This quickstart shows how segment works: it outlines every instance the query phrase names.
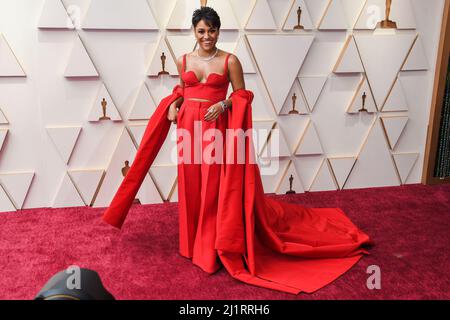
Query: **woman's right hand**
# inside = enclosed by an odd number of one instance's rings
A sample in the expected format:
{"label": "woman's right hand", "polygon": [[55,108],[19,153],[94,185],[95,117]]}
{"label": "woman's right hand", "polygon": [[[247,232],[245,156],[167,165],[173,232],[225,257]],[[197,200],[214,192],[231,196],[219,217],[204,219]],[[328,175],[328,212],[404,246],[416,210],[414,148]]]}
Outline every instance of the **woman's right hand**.
{"label": "woman's right hand", "polygon": [[176,104],[171,104],[168,111],[167,115],[167,119],[175,124],[177,123],[178,110],[176,106]]}

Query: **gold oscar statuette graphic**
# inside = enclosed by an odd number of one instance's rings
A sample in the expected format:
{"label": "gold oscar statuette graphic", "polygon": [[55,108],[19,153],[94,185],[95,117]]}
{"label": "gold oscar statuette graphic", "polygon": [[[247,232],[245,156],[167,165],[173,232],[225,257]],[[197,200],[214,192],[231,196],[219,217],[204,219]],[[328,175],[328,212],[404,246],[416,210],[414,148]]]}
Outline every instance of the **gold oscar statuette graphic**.
{"label": "gold oscar statuette graphic", "polygon": [[368,112],[367,108],[366,110],[365,107],[366,98],[367,96],[365,91],[362,96],[362,108],[359,110],[357,111],[362,112]]}
{"label": "gold oscar statuette graphic", "polygon": [[111,120],[111,118],[106,116],[107,102],[104,97],[101,102],[102,109],[103,113],[103,116],[98,119],[100,120]]}
{"label": "gold oscar statuette graphic", "polygon": [[391,11],[392,0],[386,0],[386,1],[385,20],[380,21],[377,25],[377,28],[388,29],[396,29],[397,27],[397,26],[396,22],[389,20],[389,18]]}
{"label": "gold oscar statuette graphic", "polygon": [[301,17],[302,11],[301,7],[299,6],[297,10],[297,17],[298,21],[297,25],[292,28],[295,30],[303,30],[304,28],[304,26],[300,24]]}
{"label": "gold oscar statuette graphic", "polygon": [[[121,168],[121,172],[123,177],[125,177],[129,171],[130,170],[129,161],[127,160],[124,162],[125,166]],[[140,200],[135,198],[133,201],[133,203],[139,203],[140,205]]]}
{"label": "gold oscar statuette graphic", "polygon": [[170,74],[166,71],[165,70],[165,65],[167,57],[166,57],[164,52],[163,51],[161,57],[160,55],[162,67],[162,72],[161,70],[158,74],[158,76],[161,75]]}
{"label": "gold oscar statuette graphic", "polygon": [[292,110],[289,111],[289,114],[298,114],[299,112],[295,109],[297,97],[295,91],[294,94],[292,96]]}
{"label": "gold oscar statuette graphic", "polygon": [[125,177],[129,170],[130,169],[129,162],[127,159],[124,163],[125,165],[126,166],[122,167],[121,172],[122,170],[122,176]]}
{"label": "gold oscar statuette graphic", "polygon": [[200,0],[201,6],[202,7],[208,6],[207,5],[207,0]]}
{"label": "gold oscar statuette graphic", "polygon": [[288,191],[286,191],[286,194],[295,194],[296,192],[292,189],[293,179],[294,179],[292,173],[289,178],[289,182],[290,186]]}

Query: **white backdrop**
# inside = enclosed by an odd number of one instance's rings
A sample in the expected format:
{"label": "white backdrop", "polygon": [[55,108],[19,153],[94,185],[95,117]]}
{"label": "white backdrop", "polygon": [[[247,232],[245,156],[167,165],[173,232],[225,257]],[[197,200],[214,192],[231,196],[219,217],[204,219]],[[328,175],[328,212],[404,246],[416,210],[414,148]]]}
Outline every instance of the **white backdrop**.
{"label": "white backdrop", "polygon": [[[443,6],[444,0],[393,0],[391,19],[397,22],[397,30],[373,29],[374,17],[384,18],[384,0],[216,0],[207,2],[219,11],[223,25],[219,47],[236,53],[243,63],[247,88],[254,92],[253,116],[255,128],[280,129],[279,169],[276,174],[263,176],[265,191],[283,193],[289,189],[289,175],[294,175],[293,188],[296,192],[346,189],[419,183],[423,167],[423,160]],[[0,108],[4,116],[0,115],[0,212],[25,208],[93,205],[100,208],[108,205],[122,178],[121,170],[126,159],[131,163],[149,116],[160,99],[168,94],[178,81],[173,59],[195,46],[190,27],[190,14],[201,1],[189,0],[0,0]],[[170,140],[155,162],[138,195],[140,203],[159,203],[164,200],[177,201],[176,182],[176,167],[170,160]],[[169,51],[166,68],[172,75],[158,77],[161,51]],[[102,97],[106,99],[111,121],[99,121]],[[302,6],[302,23],[307,30],[293,31],[298,5]],[[297,95],[296,106],[301,115],[288,115],[294,91]],[[367,94],[366,107],[371,113],[359,113],[363,91]],[[67,29],[66,23],[73,20],[76,28]]]}

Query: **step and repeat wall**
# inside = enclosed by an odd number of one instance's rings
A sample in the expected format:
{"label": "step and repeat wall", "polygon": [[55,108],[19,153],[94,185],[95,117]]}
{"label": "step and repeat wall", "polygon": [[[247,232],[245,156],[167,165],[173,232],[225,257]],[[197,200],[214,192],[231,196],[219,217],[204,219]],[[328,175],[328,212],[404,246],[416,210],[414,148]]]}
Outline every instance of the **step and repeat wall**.
{"label": "step and repeat wall", "polygon": [[[436,59],[444,0],[208,0],[207,5],[215,8],[221,17],[222,25],[218,47],[237,55],[243,65],[246,87],[253,92],[253,125],[257,132],[255,148],[260,158],[265,192],[280,194],[388,186],[419,183],[421,178]],[[179,80],[175,60],[196,47],[191,24],[192,12],[202,4],[200,0],[0,0],[0,211],[4,212],[37,207],[108,206],[132,162],[148,120],[160,100],[169,94]],[[176,126],[172,125],[170,134],[139,190],[137,200],[143,204],[177,201],[177,169],[174,157]],[[269,152],[275,144],[279,148],[277,153]]]}

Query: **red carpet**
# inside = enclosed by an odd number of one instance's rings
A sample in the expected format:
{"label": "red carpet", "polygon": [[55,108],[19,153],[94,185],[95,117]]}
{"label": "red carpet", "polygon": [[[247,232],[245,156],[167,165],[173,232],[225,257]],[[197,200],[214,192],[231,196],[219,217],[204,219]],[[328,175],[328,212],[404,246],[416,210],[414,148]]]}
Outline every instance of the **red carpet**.
{"label": "red carpet", "polygon": [[[105,209],[80,208],[58,209],[30,209],[12,213],[0,213],[0,299],[32,299],[51,276],[73,264],[92,269],[99,273],[106,288],[118,299],[450,299],[450,232],[450,185],[433,186],[410,185],[398,187],[376,188],[312,193],[279,197],[285,201],[299,203],[311,207],[341,207],[354,223],[370,235],[376,245],[369,250],[371,254],[365,257],[354,267],[334,282],[313,294],[292,295],[244,284],[230,277],[223,268],[215,274],[209,275],[178,254],[178,227],[177,204],[133,206],[122,231],[117,230],[102,222],[100,218]],[[381,270],[381,290],[369,290],[366,286],[368,275],[365,271],[369,265],[378,265]]]}

